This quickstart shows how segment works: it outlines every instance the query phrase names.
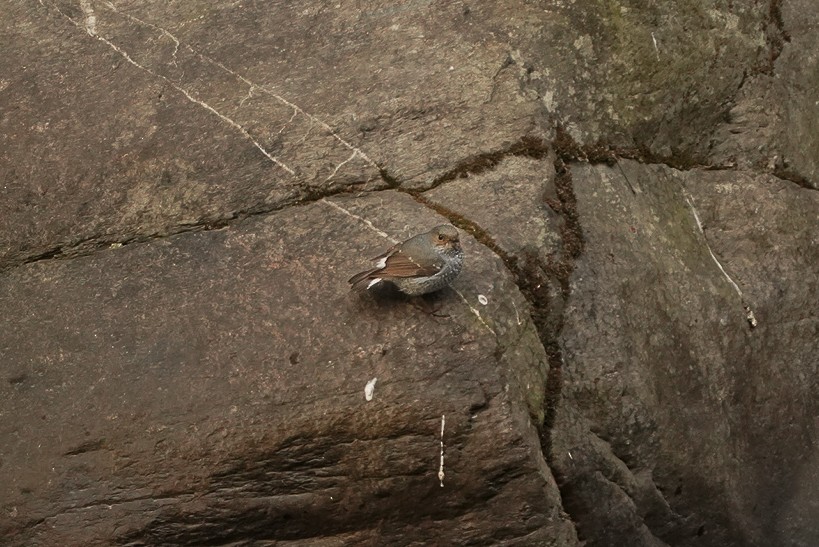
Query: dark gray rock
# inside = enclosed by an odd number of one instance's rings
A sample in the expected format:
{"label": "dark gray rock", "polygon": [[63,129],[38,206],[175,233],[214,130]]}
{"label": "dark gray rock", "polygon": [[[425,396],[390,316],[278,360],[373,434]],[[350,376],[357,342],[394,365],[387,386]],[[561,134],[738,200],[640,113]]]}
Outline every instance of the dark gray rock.
{"label": "dark gray rock", "polygon": [[[813,544],[815,535],[809,522],[819,513],[810,498],[817,476],[815,423],[803,417],[819,415],[819,400],[815,382],[818,320],[804,305],[818,299],[819,285],[816,227],[819,199],[814,192],[771,177],[726,171],[683,171],[625,161],[611,167],[574,164],[571,169],[572,188],[585,242],[583,254],[571,262],[570,297],[560,291],[562,271],[555,266],[566,247],[565,217],[551,160],[506,159],[494,171],[451,182],[424,195],[434,204],[474,221],[488,232],[540,309],[540,336],[548,349],[560,338],[562,387],[554,422],[544,445],[562,491],[564,507],[577,523],[580,538],[594,545],[718,545]],[[543,267],[545,292],[533,288],[532,261]]]}
{"label": "dark gray rock", "polygon": [[[103,2],[95,0],[9,0],[0,14],[0,486],[0,536],[6,544],[304,544],[733,545],[816,545],[819,514],[817,263],[817,6],[808,0],[536,3],[345,2]],[[423,305],[383,295],[350,295],[345,280],[388,245],[447,218],[464,231],[468,265],[453,287]],[[445,416],[445,486],[439,486],[441,416]],[[373,401],[364,400],[364,385],[377,376]]]}
{"label": "dark gray rock", "polygon": [[[561,479],[564,504],[571,515],[580,514],[580,537],[605,545],[628,520],[644,523],[655,537],[673,545],[811,545],[815,539],[815,503],[792,503],[796,483],[815,482],[816,429],[812,419],[819,411],[815,380],[817,319],[803,306],[819,297],[815,224],[819,201],[815,193],[775,179],[734,172],[683,172],[625,162],[620,168],[576,166],[571,171],[588,245],[574,272],[563,337],[565,354],[563,402],[553,434],[555,471]],[[624,514],[600,509],[601,490],[630,499],[633,506]],[[624,543],[653,544],[639,539],[644,531],[636,527],[622,531]],[[787,295],[774,289],[783,285],[800,287]]]}
{"label": "dark gray rock", "polygon": [[772,18],[770,32],[773,43],[769,62],[749,74],[732,106],[727,121],[714,136],[711,161],[728,165],[738,165],[772,173],[816,190],[819,176],[819,126],[814,113],[819,100],[819,36],[816,32],[819,16],[813,3],[808,0],[792,0],[786,2],[772,1],[770,10]]}
{"label": "dark gray rock", "polygon": [[[559,493],[541,454],[538,438],[528,419],[542,404],[547,364],[532,324],[515,321],[514,307],[525,313],[526,307],[499,260],[472,240],[465,241],[471,268],[438,301],[440,318],[398,300],[376,300],[347,292],[345,278],[360,260],[387,244],[363,219],[400,238],[406,237],[408,221],[432,224],[441,221],[405,195],[390,193],[290,209],[224,229],[173,237],[152,245],[135,245],[65,262],[43,262],[15,270],[2,279],[4,377],[0,388],[3,402],[3,533],[17,545],[89,542],[161,544],[328,538],[359,542],[373,537],[405,543],[437,541],[548,541],[576,545],[573,526],[561,512]],[[439,483],[442,417],[445,416],[443,489]],[[377,378],[372,402],[364,400],[365,383]],[[370,217],[384,202],[391,214]],[[476,300],[479,286],[488,301],[485,307]]]}

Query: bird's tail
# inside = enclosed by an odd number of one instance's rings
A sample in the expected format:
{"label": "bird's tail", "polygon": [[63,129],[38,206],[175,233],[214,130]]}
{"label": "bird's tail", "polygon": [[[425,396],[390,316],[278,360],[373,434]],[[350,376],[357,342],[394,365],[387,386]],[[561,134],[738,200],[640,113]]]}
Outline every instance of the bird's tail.
{"label": "bird's tail", "polygon": [[351,285],[351,289],[356,290],[366,290],[369,286],[372,279],[372,275],[380,268],[374,268],[376,269],[367,270],[359,273],[351,277],[348,281]]}

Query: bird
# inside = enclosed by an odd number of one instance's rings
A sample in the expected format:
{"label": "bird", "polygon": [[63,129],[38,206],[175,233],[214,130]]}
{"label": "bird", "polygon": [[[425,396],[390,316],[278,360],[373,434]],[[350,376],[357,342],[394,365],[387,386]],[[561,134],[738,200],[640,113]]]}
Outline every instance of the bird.
{"label": "bird", "polygon": [[458,230],[452,225],[444,224],[395,245],[374,259],[378,261],[375,267],[361,272],[351,277],[348,281],[355,290],[365,290],[386,282],[393,284],[403,293],[410,296],[417,296],[437,291],[449,285],[461,272],[464,261],[464,254],[460,243]]}

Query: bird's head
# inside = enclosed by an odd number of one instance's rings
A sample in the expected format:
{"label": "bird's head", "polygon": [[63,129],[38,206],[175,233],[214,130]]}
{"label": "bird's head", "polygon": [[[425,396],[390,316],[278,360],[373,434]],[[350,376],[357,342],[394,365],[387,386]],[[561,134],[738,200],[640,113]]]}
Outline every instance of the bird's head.
{"label": "bird's head", "polygon": [[447,224],[434,227],[428,234],[433,245],[436,248],[443,252],[450,251],[460,251],[461,249],[458,230],[454,226]]}

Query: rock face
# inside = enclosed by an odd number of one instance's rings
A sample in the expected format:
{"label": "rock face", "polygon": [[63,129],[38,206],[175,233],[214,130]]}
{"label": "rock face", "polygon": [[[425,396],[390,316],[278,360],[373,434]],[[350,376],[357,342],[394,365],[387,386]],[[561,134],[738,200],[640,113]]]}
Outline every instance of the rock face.
{"label": "rock face", "polygon": [[[468,242],[471,267],[459,286],[465,301],[453,290],[440,300],[441,319],[395,300],[369,301],[349,293],[336,257],[371,253],[385,241],[356,218],[388,199],[396,218],[381,225],[392,234],[407,236],[403,218],[430,224],[441,220],[405,194],[384,193],[351,200],[325,200],[214,230],[182,235],[150,245],[133,245],[68,261],[42,261],[4,277],[2,302],[6,315],[3,343],[6,365],[4,421],[4,500],[17,511],[14,518],[4,515],[4,532],[17,534],[20,544],[109,540],[156,544],[332,538],[345,542],[407,538],[430,541],[437,537],[576,541],[573,526],[560,510],[559,493],[541,455],[537,434],[528,417],[542,406],[546,358],[531,322],[515,322],[515,306],[525,315],[526,305],[499,259],[474,242]],[[482,280],[491,280],[483,290],[489,303],[482,307],[475,292]],[[377,377],[372,402],[365,401],[364,385]],[[443,488],[439,479],[442,427],[445,454]]]}
{"label": "rock face", "polygon": [[[367,3],[143,2],[9,0],[0,15],[0,441],[0,537],[5,545],[104,544],[368,544],[806,546],[819,544],[819,316],[819,230],[816,5],[806,0],[569,3],[408,1]],[[345,280],[391,244],[444,221],[461,227],[468,265],[452,287],[421,304],[387,294],[350,294]],[[371,401],[363,391],[376,378]]]}

